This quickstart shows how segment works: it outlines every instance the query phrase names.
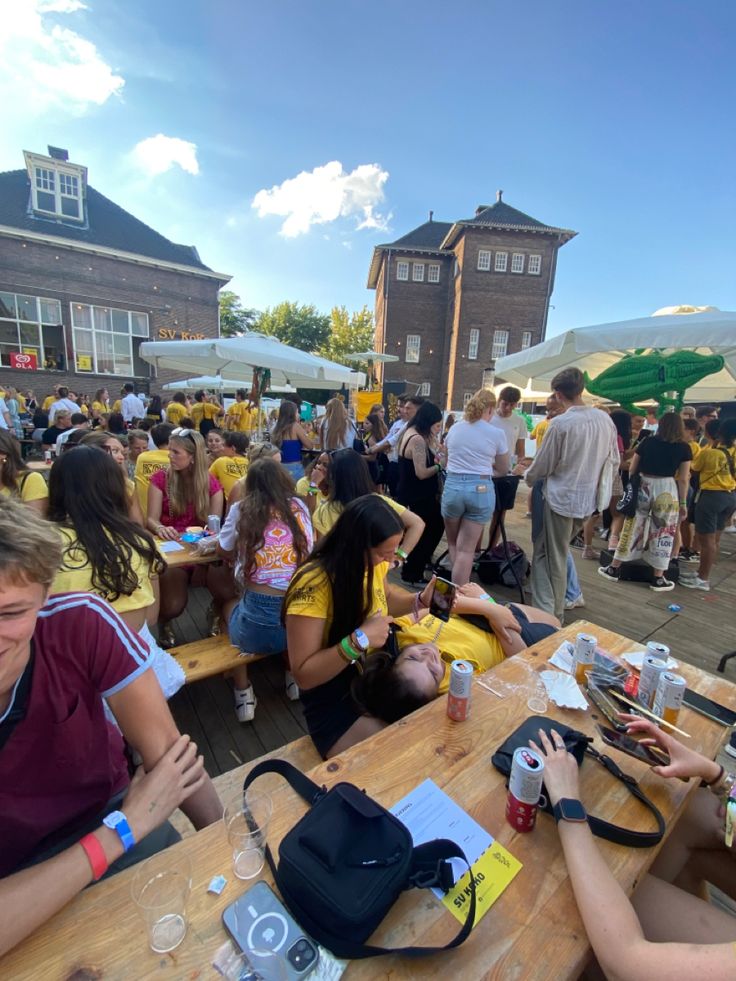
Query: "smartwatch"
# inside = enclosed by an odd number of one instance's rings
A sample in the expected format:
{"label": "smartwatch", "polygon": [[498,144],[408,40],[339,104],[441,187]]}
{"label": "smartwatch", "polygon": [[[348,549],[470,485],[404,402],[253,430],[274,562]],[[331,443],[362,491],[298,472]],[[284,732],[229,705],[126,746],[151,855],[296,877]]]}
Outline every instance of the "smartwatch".
{"label": "smartwatch", "polygon": [[574,823],[587,823],[587,814],[581,802],[576,799],[562,798],[553,807],[553,812],[556,822],[562,820]]}
{"label": "smartwatch", "polygon": [[370,642],[368,636],[359,628],[355,630],[353,635],[355,639],[356,644],[362,653],[367,652],[370,646]]}
{"label": "smartwatch", "polygon": [[134,836],[131,830],[126,817],[122,812],[117,810],[110,813],[103,818],[103,824],[110,829],[116,831],[121,840],[125,852],[127,853],[136,843]]}

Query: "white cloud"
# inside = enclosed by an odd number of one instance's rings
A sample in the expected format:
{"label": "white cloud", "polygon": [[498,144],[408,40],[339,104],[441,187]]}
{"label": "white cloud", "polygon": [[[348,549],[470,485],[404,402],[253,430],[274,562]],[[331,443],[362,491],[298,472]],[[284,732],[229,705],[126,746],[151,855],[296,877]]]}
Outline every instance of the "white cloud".
{"label": "white cloud", "polygon": [[136,144],[131,153],[131,157],[136,167],[150,176],[157,176],[176,166],[190,174],[195,175],[199,174],[199,166],[197,158],[197,145],[176,137],[169,137],[160,133],[154,136],[149,137]]}
{"label": "white cloud", "polygon": [[389,176],[377,163],[360,165],[347,174],[340,161],[332,161],[309,172],[304,171],[278,185],[258,191],[251,204],[261,218],[272,215],[286,218],[279,232],[286,237],[294,237],[306,233],[313,225],[330,223],[341,217],[353,217],[358,219],[357,228],[385,229],[388,218],[374,209],[384,201],[384,186]]}
{"label": "white cloud", "polygon": [[79,0],[14,0],[4,4],[0,25],[0,94],[7,107],[21,101],[25,110],[36,115],[55,108],[79,115],[92,105],[101,105],[123,89],[124,79],[113,71],[98,51],[94,43],[72,30],[50,21],[58,15],[71,15],[88,8]]}

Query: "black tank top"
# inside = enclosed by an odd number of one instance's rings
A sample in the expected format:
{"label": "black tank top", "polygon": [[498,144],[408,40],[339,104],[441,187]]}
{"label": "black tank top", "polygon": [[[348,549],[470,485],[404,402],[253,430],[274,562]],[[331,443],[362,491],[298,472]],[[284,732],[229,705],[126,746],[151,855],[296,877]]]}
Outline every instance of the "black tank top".
{"label": "black tank top", "polygon": [[436,472],[430,478],[422,479],[417,477],[412,457],[407,458],[403,455],[412,439],[422,439],[425,444],[426,458],[426,467],[434,466],[434,457],[422,436],[416,434],[411,436],[404,446],[398,460],[399,474],[396,498],[398,502],[408,507],[415,503],[431,500],[437,497],[439,490],[438,476]]}

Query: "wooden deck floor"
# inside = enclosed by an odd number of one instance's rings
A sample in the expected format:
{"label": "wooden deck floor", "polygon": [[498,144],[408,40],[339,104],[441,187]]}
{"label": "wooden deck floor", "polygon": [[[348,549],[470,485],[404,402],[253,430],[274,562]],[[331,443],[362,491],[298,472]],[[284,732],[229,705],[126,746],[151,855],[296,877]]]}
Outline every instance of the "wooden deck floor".
{"label": "wooden deck floor", "polygon": [[[720,656],[736,649],[736,536],[724,534],[719,559],[712,578],[713,591],[706,593],[677,587],[670,593],[656,594],[643,585],[630,583],[608,584],[597,575],[597,562],[582,560],[578,551],[573,552],[586,604],[585,608],[568,613],[568,621],[579,617],[642,642],[653,639],[669,645],[673,656],[714,673]],[[306,731],[300,702],[290,702],[285,695],[282,663],[276,657],[257,662],[250,671],[258,701],[254,722],[241,724],[235,718],[229,682],[219,676],[184,687],[169,703],[179,727],[193,737],[204,754],[207,771],[214,777],[303,735]],[[202,588],[192,588],[187,609],[174,625],[179,644],[204,637],[209,594]],[[508,535],[531,555],[530,522],[523,517],[522,494],[515,510],[507,519]],[[493,593],[499,600],[518,601],[518,591],[494,586]],[[726,676],[736,680],[736,659],[726,668]],[[677,614],[667,609],[674,602],[683,608]]]}

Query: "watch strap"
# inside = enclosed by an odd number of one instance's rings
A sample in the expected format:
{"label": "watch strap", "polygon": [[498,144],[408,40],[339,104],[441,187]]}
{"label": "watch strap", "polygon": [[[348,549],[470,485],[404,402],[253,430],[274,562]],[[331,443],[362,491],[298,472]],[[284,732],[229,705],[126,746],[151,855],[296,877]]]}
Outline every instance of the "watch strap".
{"label": "watch strap", "polygon": [[133,833],[123,812],[119,811],[114,811],[104,819],[104,823],[118,834],[123,845],[124,851],[127,853],[136,843]]}

